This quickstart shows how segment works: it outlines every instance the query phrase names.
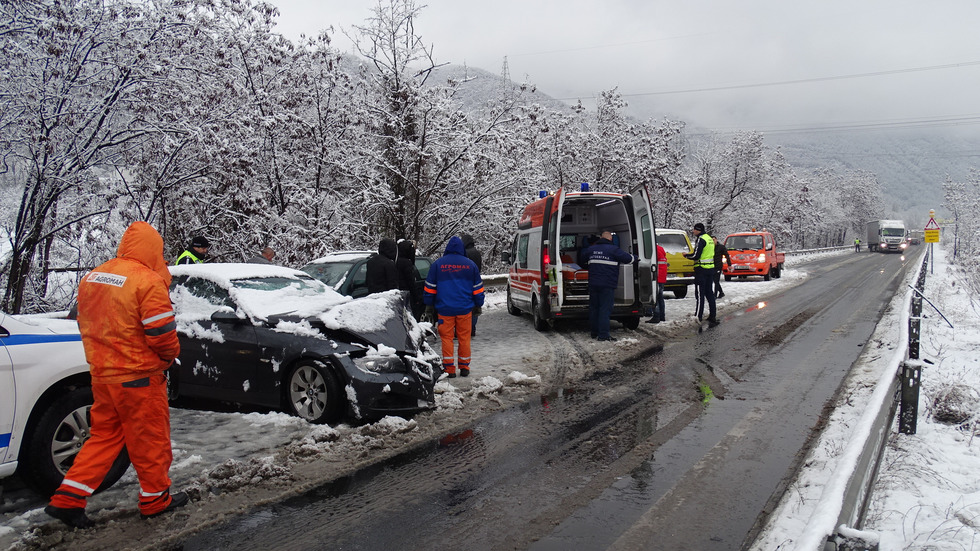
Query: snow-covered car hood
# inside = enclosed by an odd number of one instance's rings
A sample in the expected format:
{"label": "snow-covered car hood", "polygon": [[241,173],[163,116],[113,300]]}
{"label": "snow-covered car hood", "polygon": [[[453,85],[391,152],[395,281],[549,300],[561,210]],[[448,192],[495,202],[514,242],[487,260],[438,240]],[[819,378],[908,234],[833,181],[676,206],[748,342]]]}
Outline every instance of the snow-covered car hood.
{"label": "snow-covered car hood", "polygon": [[353,300],[337,306],[317,317],[329,329],[346,331],[375,344],[382,344],[397,350],[415,350],[422,339],[422,331],[412,316],[407,314],[405,303],[400,291],[388,291]]}
{"label": "snow-covered car hood", "polygon": [[[304,272],[274,265],[252,264],[202,264],[170,267],[175,281],[171,293],[178,325],[185,333],[194,334],[191,324],[208,319],[217,311],[233,312],[240,317],[247,317],[254,323],[268,324],[280,331],[312,336],[318,332],[313,326],[321,324],[327,330],[345,332],[371,344],[381,344],[399,350],[414,350],[422,338],[422,332],[413,318],[406,314],[404,302],[399,291],[390,291],[356,299],[338,293]],[[188,288],[181,276],[212,282],[214,293]],[[218,287],[227,293],[228,301],[217,305],[214,297]]]}

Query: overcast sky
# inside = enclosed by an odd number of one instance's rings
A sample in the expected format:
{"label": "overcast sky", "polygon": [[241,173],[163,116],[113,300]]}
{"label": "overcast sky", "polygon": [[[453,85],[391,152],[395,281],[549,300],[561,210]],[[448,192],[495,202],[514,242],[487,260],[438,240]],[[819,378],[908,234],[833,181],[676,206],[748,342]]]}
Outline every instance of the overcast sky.
{"label": "overcast sky", "polygon": [[[512,80],[534,83],[542,92],[561,99],[592,98],[597,92],[617,87],[640,117],[668,117],[716,130],[806,128],[829,125],[906,124],[916,121],[960,120],[958,127],[980,131],[980,41],[977,37],[980,5],[976,0],[888,1],[823,0],[807,2],[780,0],[494,0],[416,0],[424,7],[414,28],[426,44],[434,45],[436,61],[467,65],[500,74],[506,57]],[[281,10],[279,31],[291,39],[333,26],[334,45],[347,52],[351,43],[338,31],[364,24],[376,4],[375,0],[269,0]]]}

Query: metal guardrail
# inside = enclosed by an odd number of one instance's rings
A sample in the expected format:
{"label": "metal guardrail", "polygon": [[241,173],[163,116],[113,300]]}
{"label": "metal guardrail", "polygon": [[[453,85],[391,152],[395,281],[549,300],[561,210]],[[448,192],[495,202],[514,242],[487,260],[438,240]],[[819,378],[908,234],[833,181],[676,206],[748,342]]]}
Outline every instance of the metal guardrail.
{"label": "metal guardrail", "polygon": [[854,250],[854,245],[845,245],[841,246],[826,247],[813,249],[806,249],[790,251],[783,253],[787,256],[804,256],[810,254],[815,254],[825,252],[843,250]]}
{"label": "metal guardrail", "polygon": [[[885,370],[869,400],[866,408],[839,460],[837,468],[825,487],[811,517],[799,539],[796,549],[802,551],[878,550],[878,535],[861,530],[880,463],[881,456],[889,437],[902,392],[903,377],[909,367],[917,367],[918,360],[908,358],[912,321],[921,311],[921,303],[915,316],[910,315],[914,289],[910,289],[903,300],[911,307],[902,311],[899,344],[888,363],[891,368]],[[923,255],[917,281],[920,291],[924,286],[928,255]]]}
{"label": "metal guardrail", "polygon": [[483,275],[482,280],[485,287],[497,287],[506,286],[508,279],[508,274],[503,274]]}

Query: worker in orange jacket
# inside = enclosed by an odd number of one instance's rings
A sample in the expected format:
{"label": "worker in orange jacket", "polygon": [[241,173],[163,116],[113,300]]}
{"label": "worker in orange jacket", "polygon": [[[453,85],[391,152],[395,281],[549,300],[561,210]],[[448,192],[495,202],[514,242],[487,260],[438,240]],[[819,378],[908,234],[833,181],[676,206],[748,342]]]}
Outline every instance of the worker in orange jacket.
{"label": "worker in orange jacket", "polygon": [[117,256],[88,273],[80,283],[78,294],[78,323],[91,374],[94,403],[91,409],[91,436],[84,444],[44,512],[73,527],[86,528],[94,524],[85,514],[86,501],[100,485],[112,464],[125,446],[139,479],[139,510],[145,519],[185,505],[188,499],[185,493],[170,494],[171,481],[168,474],[172,459],[169,410],[165,371],[180,352],[173,309],[169,297],[170,274],[163,256],[163,240],[158,232],[146,222],[133,222],[125,232],[118,247]]}

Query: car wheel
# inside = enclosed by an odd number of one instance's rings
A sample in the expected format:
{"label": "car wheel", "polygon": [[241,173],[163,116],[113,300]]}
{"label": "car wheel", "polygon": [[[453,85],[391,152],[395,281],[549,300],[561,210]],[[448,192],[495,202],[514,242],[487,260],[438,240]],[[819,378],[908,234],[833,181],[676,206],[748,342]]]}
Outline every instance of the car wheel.
{"label": "car wheel", "polygon": [[640,319],[638,316],[631,316],[633,317],[624,318],[620,320],[624,327],[631,330],[635,330],[639,327]]}
{"label": "car wheel", "polygon": [[724,278],[726,282],[732,280],[732,276],[730,275],[725,275]]}
{"label": "car wheel", "polygon": [[772,277],[772,268],[770,268],[764,275],[763,277],[764,281],[770,281]]}
{"label": "car wheel", "polygon": [[286,397],[289,412],[312,423],[329,423],[339,421],[347,404],[340,392],[340,387],[334,376],[327,366],[321,362],[315,361],[302,361],[293,368],[288,378]]}
{"label": "car wheel", "polygon": [[[93,396],[90,386],[72,388],[53,401],[25,437],[24,448],[25,454],[20,463],[20,473],[25,483],[44,496],[49,496],[57,489],[84,443],[91,435],[90,409],[93,402]],[[112,465],[96,492],[109,488],[122,477],[130,463],[125,446]]]}
{"label": "car wheel", "polygon": [[541,311],[536,298],[532,298],[531,309],[532,309],[533,323],[535,329],[540,332],[544,332],[551,329],[551,323],[541,315]]}
{"label": "car wheel", "polygon": [[678,299],[682,299],[686,297],[688,290],[686,285],[682,287],[678,287],[673,289],[674,296]]}
{"label": "car wheel", "polygon": [[521,316],[522,313],[520,309],[513,303],[510,286],[508,286],[507,291],[507,311],[512,315],[517,316]]}

